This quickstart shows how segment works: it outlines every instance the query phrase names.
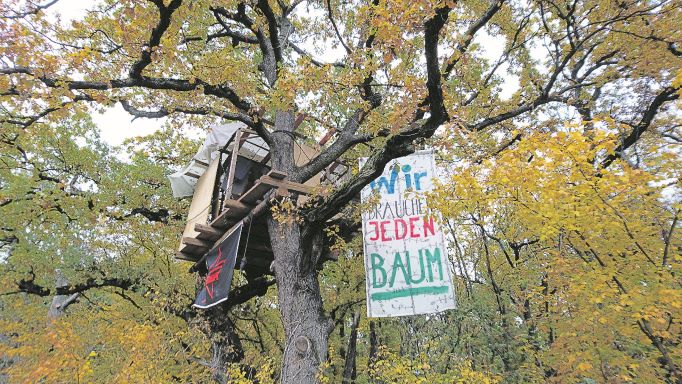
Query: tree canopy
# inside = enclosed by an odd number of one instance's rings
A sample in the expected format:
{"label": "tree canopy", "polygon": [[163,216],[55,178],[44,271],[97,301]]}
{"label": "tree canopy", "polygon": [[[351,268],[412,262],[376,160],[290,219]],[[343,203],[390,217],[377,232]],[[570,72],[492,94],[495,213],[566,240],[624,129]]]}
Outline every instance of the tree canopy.
{"label": "tree canopy", "polygon": [[[54,15],[59,2],[10,0],[0,5],[0,350],[0,377],[13,382],[315,382],[641,382],[682,383],[682,280],[682,242],[679,237],[682,56],[682,12],[678,1],[472,0],[271,1],[267,0],[105,0],[92,3],[78,18],[66,21]],[[165,176],[189,160],[198,144],[189,131],[228,121],[243,122],[270,146],[273,166],[294,182],[304,182],[338,160],[354,168],[344,183],[324,185],[318,196],[300,207],[273,197],[265,211],[275,252],[274,278],[236,275],[230,300],[207,312],[190,308],[199,278],[187,273],[188,265],[173,258],[189,202],[174,200]],[[362,207],[355,202],[360,190],[379,174],[388,162],[425,146],[436,147],[444,174],[440,187],[427,198],[448,229],[449,259],[456,274],[458,309],[439,314],[395,319],[366,319],[362,247],[356,229]],[[120,106],[134,118],[164,118],[155,134],[130,139],[117,148],[101,140],[91,113]],[[293,160],[294,144],[320,144],[320,154],[300,167]],[[302,356],[289,346],[304,334],[313,348]],[[323,253],[332,249],[341,256],[318,270]],[[297,220],[280,220],[283,209]],[[362,168],[356,166],[359,157],[369,158]]]}

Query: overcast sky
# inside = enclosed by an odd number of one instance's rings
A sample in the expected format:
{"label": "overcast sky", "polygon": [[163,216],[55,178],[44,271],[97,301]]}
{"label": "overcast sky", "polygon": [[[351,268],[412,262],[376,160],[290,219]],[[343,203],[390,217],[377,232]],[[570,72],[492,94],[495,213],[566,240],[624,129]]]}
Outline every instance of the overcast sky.
{"label": "overcast sky", "polygon": [[[115,107],[111,108],[103,114],[95,113],[92,114],[93,119],[100,129],[101,138],[111,145],[120,145],[125,139],[133,137],[147,135],[152,133],[160,127],[162,123],[162,119],[151,119],[139,118],[132,121],[132,116],[126,112],[118,103]],[[63,22],[65,22],[82,17],[85,9],[92,6],[93,1],[71,0],[61,0],[48,10],[50,14],[60,14]]]}

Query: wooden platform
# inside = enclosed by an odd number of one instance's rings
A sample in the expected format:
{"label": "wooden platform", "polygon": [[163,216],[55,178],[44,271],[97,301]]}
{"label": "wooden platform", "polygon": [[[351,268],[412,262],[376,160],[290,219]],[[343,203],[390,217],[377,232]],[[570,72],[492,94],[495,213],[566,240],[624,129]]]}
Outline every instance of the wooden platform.
{"label": "wooden platform", "polygon": [[[205,256],[228,231],[245,218],[263,201],[265,194],[274,189],[278,196],[293,196],[299,204],[314,194],[323,181],[337,182],[349,168],[336,163],[302,183],[298,183],[286,180],[286,174],[271,169],[270,154],[267,144],[253,131],[247,128],[239,128],[220,150],[220,154],[208,164],[204,164],[207,168],[205,173],[199,177],[188,215],[188,221],[181,237],[176,259],[189,261],[195,263],[191,270],[200,270],[206,266],[200,262]],[[265,274],[271,274],[270,269],[273,258],[266,220],[255,215],[249,224],[244,225],[239,246],[236,267],[243,270],[248,278]],[[295,166],[302,167],[319,153],[324,142],[317,147],[296,143],[293,154]]]}
{"label": "wooden platform", "polygon": [[[197,233],[195,237],[183,237],[182,241],[183,245],[176,255],[176,259],[195,262],[201,259],[227,231],[244,219],[259,202],[263,200],[265,194],[273,188],[280,188],[285,194],[289,191],[305,194],[313,194],[313,188],[284,180],[286,174],[273,170],[263,176],[247,191],[240,196],[238,200],[224,200],[224,210],[208,224],[195,223],[194,229]],[[256,219],[249,225],[244,226],[238,252],[236,267],[257,275],[270,274],[270,265],[274,258],[269,239],[266,221]],[[246,263],[241,261],[246,256]]]}

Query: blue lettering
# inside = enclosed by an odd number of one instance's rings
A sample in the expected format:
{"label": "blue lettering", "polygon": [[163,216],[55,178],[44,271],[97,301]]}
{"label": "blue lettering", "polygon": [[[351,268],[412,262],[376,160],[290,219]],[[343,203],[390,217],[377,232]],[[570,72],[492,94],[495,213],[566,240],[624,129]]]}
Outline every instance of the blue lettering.
{"label": "blue lettering", "polygon": [[385,176],[381,176],[378,180],[378,188],[376,185],[377,182],[375,181],[370,182],[370,186],[372,189],[376,189],[381,193],[381,187],[384,185],[388,194],[393,194],[395,190],[395,186],[398,174],[398,168],[394,167],[391,173],[390,183],[387,181]]}
{"label": "blue lettering", "polygon": [[385,190],[385,193],[390,194],[395,193],[396,181],[397,183],[399,172],[402,170],[405,180],[405,189],[408,190],[413,189],[413,183],[416,191],[422,190],[421,179],[427,176],[427,172],[410,173],[412,169],[410,165],[404,165],[401,167],[395,164],[390,173],[390,179],[386,176],[382,176],[373,181],[370,182],[370,187],[372,190],[376,190],[381,193],[382,186]]}

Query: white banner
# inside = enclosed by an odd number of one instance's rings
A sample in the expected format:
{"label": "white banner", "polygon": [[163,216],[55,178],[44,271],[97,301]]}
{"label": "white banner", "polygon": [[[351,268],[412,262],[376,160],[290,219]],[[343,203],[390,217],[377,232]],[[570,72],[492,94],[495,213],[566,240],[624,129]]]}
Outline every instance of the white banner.
{"label": "white banner", "polygon": [[[422,151],[409,156],[397,159],[388,163],[382,175],[363,189],[361,195],[363,203],[378,202],[362,214],[366,277],[367,308],[369,317],[386,317],[433,313],[455,308],[455,301],[451,273],[443,234],[435,218],[428,210],[423,193],[433,190],[432,178],[437,176],[433,151]],[[367,159],[360,159],[361,167]]]}

